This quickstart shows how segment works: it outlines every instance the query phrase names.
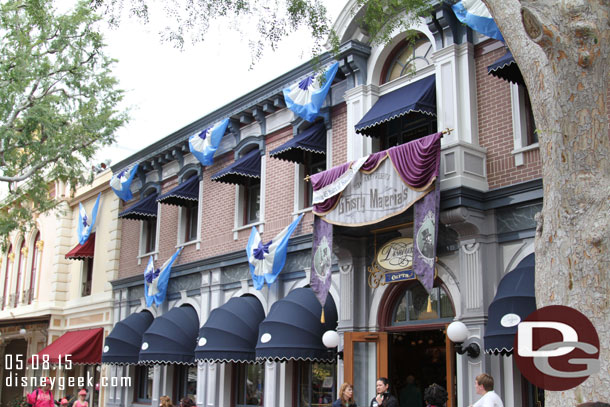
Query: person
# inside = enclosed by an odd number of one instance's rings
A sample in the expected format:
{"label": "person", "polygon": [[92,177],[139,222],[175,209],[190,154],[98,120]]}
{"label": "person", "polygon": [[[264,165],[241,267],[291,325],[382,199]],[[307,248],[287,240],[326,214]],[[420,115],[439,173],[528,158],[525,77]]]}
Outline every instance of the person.
{"label": "person", "polygon": [[196,406],[192,399],[188,398],[190,397],[186,397],[180,400],[180,407],[194,407]]}
{"label": "person", "polygon": [[409,374],[406,379],[406,384],[401,390],[399,394],[400,407],[422,407],[422,396],[420,390],[415,383],[415,378],[413,375]]}
{"label": "person", "polygon": [[170,397],[169,397],[165,395],[160,397],[160,407],[174,407]]}
{"label": "person", "polygon": [[352,384],[345,382],[340,387],[338,394],[338,399],[332,403],[332,407],[357,407],[357,406],[353,397],[353,388]]}
{"label": "person", "polygon": [[67,407],[69,402],[67,398],[62,398],[59,405],[61,406],[59,407]]}
{"label": "person", "polygon": [[78,399],[74,402],[73,407],[88,407],[88,403],[86,400],[87,394],[87,390],[85,389],[81,389],[78,394]]}
{"label": "person", "polygon": [[399,407],[398,399],[389,392],[389,380],[384,377],[379,377],[376,383],[376,396],[371,400],[370,407]]}
{"label": "person", "polygon": [[49,377],[46,377],[41,379],[42,386],[38,388],[31,393],[27,395],[26,400],[28,404],[32,405],[32,407],[54,407],[54,399],[53,394],[51,390],[51,381]]}
{"label": "person", "polygon": [[482,396],[478,401],[470,407],[504,407],[503,403],[501,399],[493,390],[494,386],[494,382],[493,377],[485,373],[482,373],[475,378],[475,387],[476,393]]}
{"label": "person", "polygon": [[427,407],[444,407],[448,399],[448,394],[446,390],[441,386],[435,383],[434,383],[424,390],[424,399]]}

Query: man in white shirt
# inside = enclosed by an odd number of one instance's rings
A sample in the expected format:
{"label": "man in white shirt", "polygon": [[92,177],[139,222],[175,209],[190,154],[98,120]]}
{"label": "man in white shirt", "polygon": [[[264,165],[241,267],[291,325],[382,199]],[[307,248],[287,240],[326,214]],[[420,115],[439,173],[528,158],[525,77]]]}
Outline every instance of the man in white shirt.
{"label": "man in white shirt", "polygon": [[494,382],[493,377],[485,373],[478,375],[475,379],[475,385],[476,393],[482,396],[478,401],[470,407],[504,407],[503,403],[499,396],[493,391],[494,386]]}

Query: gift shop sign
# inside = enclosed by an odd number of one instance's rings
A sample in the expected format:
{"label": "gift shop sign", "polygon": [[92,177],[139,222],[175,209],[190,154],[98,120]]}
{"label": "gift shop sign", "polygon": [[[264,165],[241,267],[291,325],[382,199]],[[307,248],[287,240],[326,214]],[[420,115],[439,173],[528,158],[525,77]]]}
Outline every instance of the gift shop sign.
{"label": "gift shop sign", "polygon": [[368,268],[369,272],[369,285],[374,288],[378,286],[396,282],[415,279],[416,278],[412,270],[413,248],[413,239],[401,237],[390,241],[384,244],[378,251],[372,266]]}

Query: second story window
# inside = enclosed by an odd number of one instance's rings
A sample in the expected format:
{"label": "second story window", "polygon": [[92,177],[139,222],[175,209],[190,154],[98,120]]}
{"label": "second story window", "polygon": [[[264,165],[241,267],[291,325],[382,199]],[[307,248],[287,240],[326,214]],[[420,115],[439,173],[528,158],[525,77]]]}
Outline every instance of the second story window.
{"label": "second story window", "polygon": [[157,224],[157,218],[149,219],[143,221],[142,230],[142,253],[145,254],[155,252],[156,246]]}
{"label": "second story window", "polygon": [[422,36],[410,41],[404,40],[395,47],[390,54],[382,71],[381,83],[389,82],[405,75],[412,74],[421,69],[431,65],[431,58],[433,51],[432,45],[426,37]]}
{"label": "second story window", "polygon": [[15,289],[13,306],[17,307],[20,298],[22,281],[23,274],[25,270],[25,263],[27,255],[27,250],[25,244],[25,240],[22,240],[18,254],[19,258],[17,268],[17,277]]}
{"label": "second story window", "polygon": [[35,295],[36,285],[36,279],[38,278],[39,268],[39,258],[41,250],[42,245],[42,241],[40,239],[40,232],[38,232],[34,240],[30,276],[29,288],[27,294],[27,303],[30,304],[33,300]]}
{"label": "second story window", "polygon": [[2,311],[8,303],[8,298],[7,298],[9,291],[10,279],[10,275],[12,260],[14,256],[13,251],[13,246],[10,244],[7,254],[6,260],[4,264],[4,280],[3,295],[0,304]]}
{"label": "second story window", "polygon": [[194,170],[192,166],[188,166],[183,169],[184,173],[178,176],[178,184],[170,190],[160,196],[156,201],[162,204],[178,206],[178,245],[190,242],[199,241],[200,237],[200,214],[201,208],[200,203],[200,177],[198,171]]}
{"label": "second story window", "polygon": [[250,180],[247,184],[243,186],[244,192],[245,197],[243,201],[244,203],[244,224],[250,224],[258,222],[260,219],[260,180],[254,179],[255,180]]}
{"label": "second story window", "polygon": [[139,250],[139,257],[156,252],[157,248],[157,230],[158,214],[157,191],[154,187],[150,187],[143,192],[140,200],[126,209],[119,213],[119,218],[126,219],[137,220],[141,221],[141,226]]}
{"label": "second story window", "polygon": [[194,241],[198,239],[198,227],[199,201],[191,202],[191,203],[183,208],[183,214],[184,234],[184,242]]}
{"label": "second story window", "polygon": [[81,296],[83,297],[91,295],[92,291],[93,266],[93,258],[87,258],[82,262],[81,281]]}
{"label": "second story window", "polygon": [[303,181],[306,176],[309,176],[326,170],[326,157],[314,154],[308,152],[305,154],[303,168],[304,177],[301,178],[299,182],[306,182],[305,183],[304,186],[306,192],[303,195],[301,207],[300,209],[308,208],[313,206],[312,200],[313,196],[313,190],[311,182],[307,182]]}

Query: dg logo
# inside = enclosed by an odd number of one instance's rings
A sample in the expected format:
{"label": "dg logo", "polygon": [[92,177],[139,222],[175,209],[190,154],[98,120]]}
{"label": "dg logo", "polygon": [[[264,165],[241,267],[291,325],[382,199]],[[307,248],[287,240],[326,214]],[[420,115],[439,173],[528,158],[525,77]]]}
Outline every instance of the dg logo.
{"label": "dg logo", "polygon": [[518,325],[514,346],[516,363],[523,376],[533,384],[542,389],[554,391],[561,391],[573,388],[585,381],[591,375],[600,371],[599,350],[599,338],[593,325],[587,317],[575,309],[564,306],[556,305],[544,307],[534,312]]}

